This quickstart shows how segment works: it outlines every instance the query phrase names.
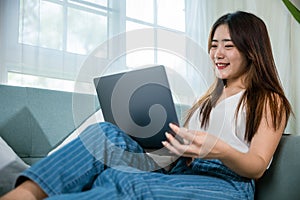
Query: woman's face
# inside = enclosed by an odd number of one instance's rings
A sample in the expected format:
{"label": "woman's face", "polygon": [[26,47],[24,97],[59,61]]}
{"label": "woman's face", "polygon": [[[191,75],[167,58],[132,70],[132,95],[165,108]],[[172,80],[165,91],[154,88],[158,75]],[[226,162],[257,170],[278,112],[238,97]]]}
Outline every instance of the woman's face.
{"label": "woman's face", "polygon": [[221,79],[226,79],[228,84],[237,80],[241,80],[243,74],[245,74],[247,66],[247,60],[245,56],[238,50],[232,41],[230,36],[229,29],[227,24],[224,24],[217,27],[215,31],[211,45],[210,53],[210,57],[213,62],[214,66],[214,70],[217,77]]}

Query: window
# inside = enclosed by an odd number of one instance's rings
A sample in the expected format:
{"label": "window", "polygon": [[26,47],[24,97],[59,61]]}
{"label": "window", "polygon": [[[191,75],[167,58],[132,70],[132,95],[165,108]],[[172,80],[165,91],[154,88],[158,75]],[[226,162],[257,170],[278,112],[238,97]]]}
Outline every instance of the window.
{"label": "window", "polygon": [[101,6],[99,4],[105,5],[106,1],[78,1],[70,0],[64,1],[58,0],[46,1],[21,0],[20,3],[19,34],[19,43],[57,50],[86,55],[100,43],[104,41],[107,37],[107,7]]}
{"label": "window", "polygon": [[[0,57],[1,71],[4,75],[0,77],[2,83],[7,82],[8,84],[66,90],[72,91],[83,64],[94,50],[102,45],[102,49],[97,55],[97,60],[101,63],[108,64],[112,50],[111,47],[105,46],[110,39],[119,34],[135,30],[146,28],[161,28],[174,31],[180,33],[184,33],[185,29],[185,0],[90,0],[18,0],[14,1],[6,0],[0,0],[1,7],[0,20],[1,31],[0,44],[5,53]],[[161,52],[154,48],[150,48],[128,52],[121,58],[117,61],[118,65],[136,66],[148,63],[156,63],[165,62],[170,55],[168,54],[162,59]],[[125,42],[113,48],[123,48],[127,41],[122,41]],[[153,47],[158,44],[154,37]],[[82,80],[83,84],[86,84],[86,80]],[[58,87],[64,85],[64,87]]]}
{"label": "window", "polygon": [[[185,0],[146,0],[127,0],[126,3],[126,31],[131,31],[136,29],[163,28],[172,30],[172,31],[184,33],[185,31]],[[158,63],[162,64],[166,62],[163,60],[158,59],[159,51],[155,49],[150,50],[146,48],[128,54],[127,59],[127,66],[137,66],[145,64],[149,64]],[[155,38],[153,38],[154,45],[151,46],[156,46]],[[170,55],[166,54],[166,56],[170,58]],[[168,58],[165,59],[168,60]]]}

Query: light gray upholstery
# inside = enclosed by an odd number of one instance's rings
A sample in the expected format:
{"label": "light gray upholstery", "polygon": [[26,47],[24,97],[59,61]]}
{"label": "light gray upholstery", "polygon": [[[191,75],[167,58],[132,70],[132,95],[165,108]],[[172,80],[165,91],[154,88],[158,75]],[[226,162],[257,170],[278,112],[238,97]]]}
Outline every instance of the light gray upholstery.
{"label": "light gray upholstery", "polygon": [[265,200],[300,200],[300,136],[292,135],[284,135],[282,138],[277,150],[275,154],[271,165],[264,175],[261,179],[257,181],[256,187],[256,199]]}
{"label": "light gray upholstery", "polygon": [[[99,106],[98,100],[96,100],[95,96],[82,94],[74,94],[70,92],[65,92],[41,89],[24,87],[17,87],[4,85],[0,85],[0,135],[26,163],[31,164],[35,162],[46,155],[51,149],[55,147],[81,123],[77,121],[82,121],[94,112]],[[82,104],[80,111],[76,110],[74,114],[74,103],[79,102]],[[85,106],[85,102],[98,102],[90,106]],[[77,101],[74,102],[75,97]]]}

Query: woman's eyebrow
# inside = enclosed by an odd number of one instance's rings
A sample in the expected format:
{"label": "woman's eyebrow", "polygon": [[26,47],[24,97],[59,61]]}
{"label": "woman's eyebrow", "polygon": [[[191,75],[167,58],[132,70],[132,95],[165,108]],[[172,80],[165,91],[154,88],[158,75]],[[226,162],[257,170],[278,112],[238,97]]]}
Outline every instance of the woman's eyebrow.
{"label": "woman's eyebrow", "polygon": [[[223,39],[220,41],[225,42],[233,41],[230,39]],[[219,42],[219,40],[215,39],[213,39],[212,42]]]}

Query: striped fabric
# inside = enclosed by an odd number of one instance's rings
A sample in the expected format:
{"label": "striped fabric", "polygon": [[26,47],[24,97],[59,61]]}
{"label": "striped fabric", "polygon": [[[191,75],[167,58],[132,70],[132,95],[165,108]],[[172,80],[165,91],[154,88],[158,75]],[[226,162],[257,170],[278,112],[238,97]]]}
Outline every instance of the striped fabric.
{"label": "striped fabric", "polygon": [[250,199],[254,199],[254,181],[239,176],[231,171],[218,160],[207,160],[197,159],[187,168],[185,158],[180,158],[175,166],[172,170],[168,172],[159,168],[157,164],[149,157],[137,143],[119,129],[111,124],[107,123],[100,123],[91,126],[81,133],[80,137],[74,140],[65,146],[60,150],[40,161],[22,173],[17,181],[17,185],[27,179],[31,179],[40,185],[41,188],[49,195],[49,199],[70,199],[74,200],[109,199],[160,199],[231,199],[239,199],[243,200]]}

